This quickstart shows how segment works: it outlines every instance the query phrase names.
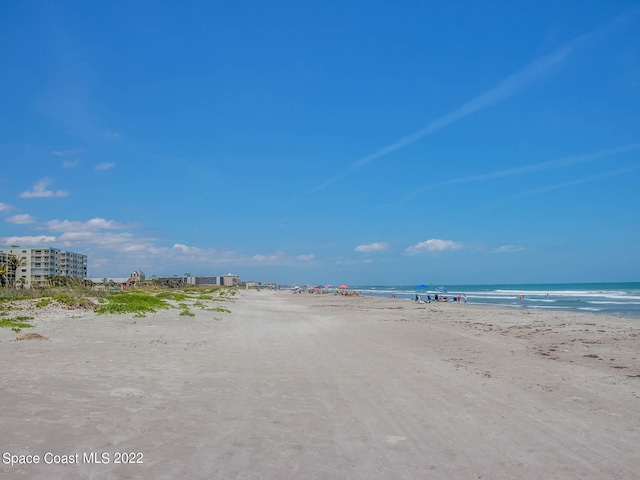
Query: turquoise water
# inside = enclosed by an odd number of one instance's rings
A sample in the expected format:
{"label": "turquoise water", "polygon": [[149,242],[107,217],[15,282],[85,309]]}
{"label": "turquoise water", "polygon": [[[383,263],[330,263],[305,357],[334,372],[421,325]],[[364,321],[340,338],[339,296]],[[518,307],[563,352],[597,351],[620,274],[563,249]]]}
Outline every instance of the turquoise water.
{"label": "turquoise water", "polygon": [[[454,297],[466,295],[468,304],[500,306],[523,309],[566,310],[571,311],[596,313],[640,318],[640,282],[624,282],[622,283],[577,283],[555,284],[503,284],[481,285],[429,285],[426,289],[415,286],[353,286],[349,289],[361,291],[363,295],[388,296],[395,294],[397,298],[413,299],[417,293],[426,300],[428,294],[433,298],[435,294],[447,296],[450,300]],[[437,291],[437,287],[444,287],[448,292],[442,293]]]}

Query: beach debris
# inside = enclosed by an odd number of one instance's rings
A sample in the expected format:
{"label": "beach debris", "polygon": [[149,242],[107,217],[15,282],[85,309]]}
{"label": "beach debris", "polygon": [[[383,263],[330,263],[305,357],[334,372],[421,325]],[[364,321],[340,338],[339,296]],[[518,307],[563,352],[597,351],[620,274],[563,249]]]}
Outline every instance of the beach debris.
{"label": "beach debris", "polygon": [[28,340],[45,340],[50,341],[50,339],[44,336],[37,333],[28,333],[16,338],[15,340],[17,341]]}

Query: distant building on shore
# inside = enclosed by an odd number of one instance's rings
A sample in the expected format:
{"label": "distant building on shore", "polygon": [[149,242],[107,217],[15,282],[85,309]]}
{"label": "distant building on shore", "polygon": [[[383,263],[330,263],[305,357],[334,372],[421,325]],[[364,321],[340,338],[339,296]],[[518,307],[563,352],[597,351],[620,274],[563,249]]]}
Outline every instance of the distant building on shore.
{"label": "distant building on shore", "polygon": [[131,274],[129,278],[129,279],[131,283],[137,283],[145,280],[145,273],[142,271],[136,271],[132,273]]}
{"label": "distant building on shore", "polygon": [[255,288],[256,289],[260,289],[262,288],[275,290],[277,286],[276,283],[271,282],[265,283],[264,283],[257,281],[246,281],[241,284],[241,286],[243,286],[247,289]]}
{"label": "distant building on shore", "polygon": [[184,277],[185,284],[190,285],[218,285],[218,278],[220,277],[214,276],[197,276],[192,275]]}
{"label": "distant building on shore", "polygon": [[230,286],[236,286],[240,284],[240,277],[237,275],[229,273],[230,274],[224,275],[223,275],[219,277],[220,281],[219,285]]}
{"label": "distant building on shore", "polygon": [[87,279],[87,265],[88,259],[86,255],[78,253],[65,251],[55,248],[24,248],[13,246],[10,248],[0,249],[0,262],[6,264],[10,257],[15,257],[21,262],[16,271],[11,273],[10,282],[20,283],[27,287],[34,287],[47,285],[51,277],[69,277],[83,279]]}
{"label": "distant building on shore", "polygon": [[[239,275],[231,274],[215,276],[201,276],[186,274],[182,276],[178,275],[168,276],[158,276],[152,275],[148,281],[172,286],[187,285],[235,286],[244,286],[240,280]],[[129,278],[91,278],[94,283],[99,285],[112,283],[127,286],[134,285],[146,280],[146,276],[144,272],[140,271],[136,271],[131,274]]]}
{"label": "distant building on shore", "polygon": [[240,277],[237,275],[229,273],[230,274],[218,276],[199,276],[189,275],[184,277],[184,283],[188,285],[206,285],[229,286],[237,286],[241,283],[240,281]]}

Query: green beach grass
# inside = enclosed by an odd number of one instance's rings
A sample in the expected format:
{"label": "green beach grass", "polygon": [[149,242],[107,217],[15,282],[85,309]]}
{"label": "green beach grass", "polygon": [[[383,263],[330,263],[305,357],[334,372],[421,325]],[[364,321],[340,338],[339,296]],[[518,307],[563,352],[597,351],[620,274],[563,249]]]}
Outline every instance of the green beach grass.
{"label": "green beach grass", "polygon": [[[161,289],[155,288],[133,289],[124,292],[112,291],[95,291],[86,287],[66,287],[61,288],[26,289],[6,288],[0,289],[0,317],[6,317],[11,310],[20,310],[20,306],[7,303],[25,300],[38,300],[34,305],[38,308],[44,308],[55,303],[66,305],[70,308],[86,309],[93,310],[98,314],[123,314],[132,313],[137,317],[143,317],[148,313],[152,313],[162,309],[181,308],[180,316],[196,316],[189,308],[194,307],[207,311],[230,313],[230,310],[221,305],[211,308],[207,308],[203,301],[218,302],[225,302],[232,301],[236,293],[235,289],[222,287],[185,287],[181,289]],[[15,329],[32,327],[23,321],[17,321],[17,317],[13,319],[6,318],[0,323],[0,327],[9,327]]]}

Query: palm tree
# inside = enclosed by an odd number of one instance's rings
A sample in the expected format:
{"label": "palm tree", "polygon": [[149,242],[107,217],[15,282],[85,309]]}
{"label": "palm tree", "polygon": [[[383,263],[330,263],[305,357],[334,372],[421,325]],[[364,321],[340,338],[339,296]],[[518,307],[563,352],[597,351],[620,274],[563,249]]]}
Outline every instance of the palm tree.
{"label": "palm tree", "polygon": [[63,282],[62,278],[58,275],[49,275],[47,276],[47,280],[48,282],[50,287],[56,287],[63,286]]}
{"label": "palm tree", "polygon": [[11,256],[8,260],[8,268],[10,273],[13,279],[13,286],[16,287],[17,285],[17,269],[25,265],[25,259],[21,257]]}
{"label": "palm tree", "polygon": [[3,263],[4,264],[0,264],[0,286],[3,287],[6,285],[7,281],[6,277],[8,273],[8,268],[7,264]]}

